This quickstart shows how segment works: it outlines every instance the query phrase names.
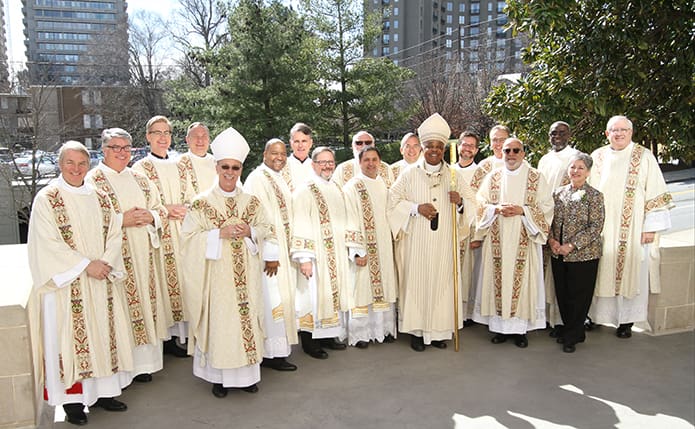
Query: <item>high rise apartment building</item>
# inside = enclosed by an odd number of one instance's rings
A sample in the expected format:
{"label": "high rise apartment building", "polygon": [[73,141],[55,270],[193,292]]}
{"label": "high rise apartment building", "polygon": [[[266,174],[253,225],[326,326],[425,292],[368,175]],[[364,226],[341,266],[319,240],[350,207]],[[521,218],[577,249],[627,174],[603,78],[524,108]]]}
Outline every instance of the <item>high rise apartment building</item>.
{"label": "high rise apartment building", "polygon": [[433,61],[454,61],[472,72],[484,68],[506,73],[520,71],[522,66],[520,55],[522,40],[504,29],[508,21],[505,11],[506,1],[478,0],[446,0],[442,1],[424,0],[365,0],[365,11],[378,13],[381,17],[382,27],[381,35],[367,55],[373,57],[389,57],[399,65],[415,69]]}
{"label": "high rise apartment building", "polygon": [[128,42],[126,4],[124,0],[22,0],[24,16],[24,29],[28,68],[32,85],[111,85],[127,82],[128,70]]}
{"label": "high rise apartment building", "polygon": [[0,92],[4,92],[8,90],[9,86],[9,80],[7,50],[7,45],[5,21],[4,10],[4,0],[0,0]]}

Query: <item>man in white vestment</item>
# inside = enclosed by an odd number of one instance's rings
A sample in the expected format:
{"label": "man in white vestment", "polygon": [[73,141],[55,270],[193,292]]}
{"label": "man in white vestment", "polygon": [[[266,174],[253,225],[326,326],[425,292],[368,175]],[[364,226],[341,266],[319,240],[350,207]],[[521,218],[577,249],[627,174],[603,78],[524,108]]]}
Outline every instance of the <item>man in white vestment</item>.
{"label": "man in white vestment", "polygon": [[658,260],[658,239],[659,233],[671,228],[670,210],[673,206],[671,194],[667,190],[665,181],[655,158],[648,149],[632,141],[633,127],[632,122],[624,116],[614,116],[608,121],[605,133],[610,143],[592,153],[594,164],[589,178],[590,184],[604,194],[605,208],[605,220],[602,234],[603,244],[603,253],[599,263],[594,299],[589,314],[596,323],[614,325],[618,327],[616,334],[620,338],[630,338],[633,323],[647,320],[648,293],[659,293]]}
{"label": "man in white vestment", "polygon": [[262,279],[264,298],[264,330],[266,335],[263,359],[261,366],[281,371],[294,371],[298,367],[285,359],[291,354],[291,345],[298,343],[295,298],[297,276],[296,265],[290,260],[289,247],[293,229],[292,210],[292,194],[281,173],[287,162],[287,152],[284,142],[278,139],[271,139],[266,143],[263,155],[263,163],[250,173],[245,184],[245,190],[259,199],[275,228],[278,245],[276,258],[280,261],[277,273],[262,273]]}
{"label": "man in white vestment", "polygon": [[315,359],[325,359],[329,357],[324,348],[343,350],[347,346],[334,338],[344,339],[346,335],[344,313],[349,309],[348,294],[348,244],[356,245],[357,237],[348,237],[347,229],[347,214],[343,194],[340,186],[330,180],[335,168],[335,153],[327,147],[317,147],[312,153],[312,167],[315,174],[293,193],[293,212],[294,226],[290,252],[293,261],[299,264],[299,274],[297,284],[296,304],[302,350]]}
{"label": "man in white vestment", "polygon": [[497,334],[491,339],[494,344],[504,343],[511,335],[517,347],[524,348],[528,346],[527,331],[546,328],[542,256],[541,246],[546,243],[553,215],[553,198],[546,181],[539,172],[524,161],[525,153],[522,142],[515,138],[508,138],[503,145],[505,167],[494,170],[484,179],[478,192],[477,228],[479,233],[485,236],[482,253],[483,262],[481,296],[474,311],[474,320],[479,323],[487,324],[490,331]]}
{"label": "man in white vestment", "polygon": [[348,344],[360,348],[367,348],[370,341],[381,342],[393,342],[396,334],[396,316],[395,305],[397,297],[397,282],[392,238],[387,217],[388,190],[382,178],[378,173],[381,160],[380,152],[374,147],[370,146],[363,149],[358,156],[361,172],[351,179],[343,188],[346,203],[348,220],[348,231],[359,231],[362,244],[359,248],[350,248],[351,272],[355,278],[350,283],[350,308],[347,319],[348,331]]}
{"label": "man in white vestment", "polygon": [[292,191],[308,180],[314,174],[310,155],[313,144],[312,133],[312,129],[304,123],[298,122],[290,129],[290,146],[293,152],[288,157],[286,165],[283,170],[282,174],[290,189]]}
{"label": "man in white vestment", "polygon": [[[257,384],[260,380],[260,364],[263,357],[263,294],[261,284],[261,272],[277,275],[278,261],[272,257],[270,250],[265,248],[266,244],[276,244],[274,231],[258,198],[246,193],[237,185],[249,147],[244,137],[233,128],[228,128],[215,138],[211,145],[218,176],[218,184],[197,196],[193,201],[182,226],[182,250],[186,300],[190,308],[191,334],[187,350],[194,355],[193,374],[213,384],[212,392],[215,397],[224,398],[232,387],[252,394],[258,391]],[[261,254],[267,260],[263,265]]]}
{"label": "man in white vestment", "polygon": [[511,136],[511,132],[509,128],[503,125],[494,125],[489,133],[490,143],[490,147],[494,154],[482,160],[478,165],[471,181],[471,185],[474,191],[478,190],[485,176],[493,170],[504,166],[504,162],[502,148],[504,142]]}
{"label": "man in white vestment", "polygon": [[63,406],[68,422],[79,426],[88,423],[83,406],[100,407],[110,411],[126,411],[127,405],[115,399],[132,380],[132,347],[128,332],[129,321],[125,295],[122,291],[125,271],[121,254],[121,215],[114,212],[108,197],[83,181],[90,165],[89,153],[81,143],[69,140],[60,149],[58,161],[61,173],[59,177],[40,191],[33,202],[28,235],[29,264],[34,284],[28,309],[31,324],[36,388],[43,391],[43,396],[50,406]]}
{"label": "man in white vestment", "polygon": [[397,161],[390,166],[394,181],[399,176],[401,171],[402,171],[410,165],[414,164],[420,157],[422,150],[418,136],[411,132],[409,132],[402,137],[399,150],[402,156],[401,160]]}
{"label": "man in white vestment", "polygon": [[180,156],[177,161],[178,167],[184,171],[187,179],[187,190],[191,198],[203,191],[210,189],[215,183],[217,178],[214,157],[208,151],[210,140],[209,130],[207,126],[200,122],[193,122],[187,129],[187,134],[185,139],[189,149],[186,153]]}
{"label": "man in white vestment", "polygon": [[151,374],[163,368],[162,340],[168,337],[164,301],[169,297],[163,296],[156,273],[158,269],[156,251],[160,246],[160,233],[162,221],[167,215],[167,211],[162,205],[156,186],[143,175],[127,167],[131,156],[132,138],[128,132],[119,128],[112,128],[102,131],[102,148],[104,155],[103,161],[88,173],[86,180],[108,196],[115,211],[123,216],[122,229],[122,253],[126,274],[124,291],[126,295],[130,320],[130,329],[134,343],[133,364],[134,382],[150,382],[152,378]]}
{"label": "man in white vestment", "polygon": [[177,338],[185,339],[188,335],[187,318],[181,287],[180,256],[180,248],[179,244],[181,223],[186,213],[188,203],[192,195],[187,186],[187,178],[185,172],[174,160],[169,158],[168,152],[172,139],[172,124],[165,116],[154,116],[146,123],[146,137],[151,151],[146,157],[136,162],[132,168],[144,175],[155,185],[162,203],[167,211],[167,216],[162,219],[161,246],[157,253],[159,265],[158,274],[162,295],[169,298],[164,300],[166,322],[170,338],[164,342],[164,352],[177,357],[187,357],[186,350],[177,346]]}
{"label": "man in white vestment", "polygon": [[[481,273],[481,248],[482,242],[478,240],[473,240],[475,229],[475,209],[476,205],[475,194],[471,193],[466,204],[473,209],[465,211],[463,215],[466,220],[458,236],[459,242],[459,259],[460,265],[459,274],[462,293],[461,297],[465,319],[464,326],[472,325],[472,316],[476,293],[476,286]],[[480,138],[474,131],[466,130],[459,137],[457,149],[459,157],[458,161],[454,166],[462,175],[466,183],[470,183],[476,170],[477,166],[474,159],[479,150]]]}
{"label": "man in white vestment", "polygon": [[[444,151],[450,135],[450,129],[447,123],[439,114],[435,113],[422,123],[418,130],[423,150],[423,157],[415,165],[402,172],[390,190],[388,217],[392,233],[397,242],[402,241],[403,255],[398,255],[399,273],[404,274],[399,279],[399,331],[411,334],[411,348],[419,352],[424,351],[427,344],[441,349],[447,346],[445,341],[451,339],[453,331],[462,327],[463,313],[460,304],[456,321],[454,318],[454,256],[458,253],[453,238],[453,228],[460,228],[466,220],[463,215],[465,203],[463,196],[472,192],[460,173],[456,172],[456,189],[451,189],[451,169],[443,160]],[[451,203],[456,205],[456,213],[452,219]],[[461,293],[459,284],[459,298]]]}
{"label": "man in white vestment", "polygon": [[[549,185],[551,192],[557,188],[570,183],[567,173],[571,158],[580,151],[569,145],[571,134],[570,126],[566,122],[558,121],[551,125],[548,133],[551,150],[540,159],[537,169],[543,176]],[[544,277],[546,300],[546,319],[553,328],[549,335],[555,338],[562,335],[562,321],[557,303],[550,260],[551,251],[549,247],[544,246]]]}
{"label": "man in white vestment", "polygon": [[[331,179],[342,187],[355,175],[360,172],[358,156],[360,151],[365,147],[371,146],[375,146],[375,140],[373,136],[366,131],[362,130],[357,132],[352,139],[352,145],[353,159],[348,160],[343,162],[336,167]],[[386,163],[382,161],[379,167],[379,174],[389,188],[393,182],[393,175],[390,166]]]}

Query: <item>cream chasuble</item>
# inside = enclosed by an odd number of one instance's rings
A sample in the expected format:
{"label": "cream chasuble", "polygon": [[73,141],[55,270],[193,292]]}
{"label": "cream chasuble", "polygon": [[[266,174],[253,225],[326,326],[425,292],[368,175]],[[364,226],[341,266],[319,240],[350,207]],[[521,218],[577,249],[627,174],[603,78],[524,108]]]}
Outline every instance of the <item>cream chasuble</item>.
{"label": "cream chasuble", "polygon": [[[399,331],[423,337],[425,344],[430,344],[432,340],[450,340],[455,328],[453,318],[453,255],[456,247],[453,242],[451,205],[448,195],[450,188],[450,173],[448,164],[442,163],[439,171],[427,172],[424,159],[420,159],[414,166],[403,171],[390,190],[390,195],[387,213],[391,231],[402,253],[396,255],[399,273]],[[430,221],[417,213],[416,205],[425,203],[432,203],[439,212],[438,229],[434,232],[430,227]],[[457,191],[463,197],[465,210],[466,199],[470,198],[471,190],[461,174],[457,172]],[[460,230],[466,222],[466,217],[456,214],[456,227]],[[460,305],[456,327],[463,327],[463,309]],[[459,283],[459,297],[462,292]]]}
{"label": "cream chasuble", "polygon": [[503,158],[497,158],[493,155],[483,160],[478,164],[476,169],[471,180],[470,184],[474,192],[477,192],[483,180],[491,171],[495,169],[504,167],[504,162]]}
{"label": "cream chasuble", "polygon": [[[395,335],[395,305],[397,298],[397,281],[392,238],[386,214],[388,199],[388,190],[382,178],[378,176],[374,179],[369,178],[360,173],[348,182],[343,189],[346,203],[348,220],[348,231],[359,231],[361,245],[356,253],[362,257],[367,256],[367,266],[361,267],[354,264],[354,256],[350,268],[354,276],[350,283],[350,316],[348,322],[349,344],[372,340],[382,341],[387,334]],[[376,318],[369,313],[383,313]]]}
{"label": "cream chasuble", "polygon": [[[465,209],[463,215],[466,220],[459,232],[459,278],[461,290],[460,300],[462,304],[464,320],[472,317],[475,297],[475,286],[479,277],[481,248],[471,249],[470,246],[475,230],[476,215],[476,203],[475,196],[472,192],[467,200],[465,200]],[[460,173],[465,183],[470,183],[477,168],[477,164],[473,162],[469,165],[463,168],[457,162],[454,166]]]}
{"label": "cream chasuble", "polygon": [[[195,353],[194,374],[199,375],[197,366],[218,370],[215,377],[201,377],[214,383],[230,384],[216,377],[223,371],[258,366],[263,358],[263,300],[261,282],[262,263],[259,251],[265,240],[275,240],[274,228],[270,224],[258,198],[243,192],[239,187],[232,193],[222,191],[217,184],[194,199],[182,225],[182,245],[185,299],[189,306],[191,314],[190,327],[193,341],[189,341],[188,352]],[[247,223],[252,229],[252,238],[219,239],[220,228],[239,223]],[[255,380],[239,384],[246,387],[256,382]]]}
{"label": "cream chasuble", "polygon": [[156,372],[162,368],[161,340],[168,337],[166,322],[165,299],[161,291],[156,274],[157,267],[155,250],[160,247],[160,237],[161,219],[166,218],[166,210],[161,204],[160,197],[155,185],[144,176],[126,167],[123,171],[117,172],[102,163],[88,173],[86,180],[108,196],[115,211],[120,214],[135,207],[148,209],[154,218],[154,225],[123,227],[123,236],[122,254],[126,273],[125,290],[130,318],[132,338],[135,343],[135,374]]}
{"label": "cream chasuble", "polygon": [[[292,194],[280,171],[276,172],[261,163],[247,178],[245,185],[245,190],[259,199],[275,229],[279,248],[277,258],[280,264],[276,275],[271,277],[261,274],[267,296],[265,302],[271,304],[270,308],[265,308],[265,312],[270,312],[273,321],[283,320],[284,324],[284,343],[289,345],[298,343],[297,330],[297,321],[295,309],[295,299],[297,275],[296,265],[289,257],[289,245],[292,235]],[[270,333],[266,332],[268,342],[279,342],[283,339],[270,339]],[[285,357],[289,354],[285,354],[277,357]]]}
{"label": "cream chasuble", "polygon": [[[475,309],[474,320],[489,325],[489,331],[506,334],[523,334],[530,330],[545,328],[546,321],[541,246],[546,242],[553,215],[553,199],[548,185],[540,173],[523,162],[517,170],[511,172],[505,168],[495,170],[484,179],[477,195],[478,206],[477,221],[478,232],[485,235],[482,252],[483,264],[481,298]],[[522,206],[525,215],[506,217],[494,213],[496,205],[505,203]]]}
{"label": "cream chasuble", "polygon": [[313,338],[330,337],[344,337],[345,333],[341,312],[349,311],[348,266],[348,258],[347,245],[357,245],[358,237],[352,236],[348,237],[346,208],[341,188],[334,182],[326,181],[314,174],[311,179],[293,193],[293,212],[294,226],[290,252],[292,259],[298,263],[311,261],[313,265],[313,274],[308,281],[298,270],[296,303],[300,330],[314,333]]}
{"label": "cream chasuble", "polygon": [[[181,290],[180,249],[181,220],[170,219],[166,217],[162,217],[161,245],[157,252],[159,284],[162,289],[162,296],[169,296],[164,301],[165,306],[166,324],[169,329],[169,334],[183,338],[187,336],[183,321],[188,320]],[[186,173],[182,164],[178,164],[173,160],[156,158],[151,153],[147,157],[135,163],[132,169],[143,174],[154,184],[159,193],[162,205],[177,204],[187,204],[192,198],[187,181]],[[178,328],[172,328],[177,324]]]}
{"label": "cream chasuble", "polygon": [[[50,406],[71,402],[92,403],[102,396],[118,396],[122,387],[129,385],[132,375],[126,372],[133,370],[132,343],[129,334],[129,318],[122,281],[125,271],[121,254],[121,216],[114,212],[107,197],[89,185],[76,188],[68,185],[61,176],[37,193],[33,204],[29,227],[28,248],[29,264],[34,284],[28,307],[32,336],[36,389],[43,390],[45,386]],[[91,260],[104,260],[113,268],[108,280],[98,280],[87,275],[86,269]],[[82,394],[70,394],[65,391],[78,381],[82,382]]]}
{"label": "cream chasuble", "polygon": [[[551,150],[540,159],[537,170],[542,174],[552,191],[559,187],[570,183],[569,177],[567,173],[571,158],[580,151],[567,145],[563,150],[559,151]],[[554,280],[550,261],[551,253],[548,246],[544,246],[543,251],[544,280],[546,303],[546,317],[551,326],[562,324],[562,321],[557,302],[554,285]]]}
{"label": "cream chasuble", "polygon": [[204,191],[209,189],[216,183],[217,177],[214,158],[211,154],[206,154],[203,158],[188,151],[177,159],[177,165],[184,170],[187,182],[186,186],[191,199],[196,195]]}
{"label": "cream chasuble", "polygon": [[594,301],[590,310],[590,316],[598,323],[627,323],[646,320],[647,303],[649,292],[658,293],[660,289],[658,274],[658,233],[652,246],[640,244],[642,232],[661,232],[671,227],[669,209],[673,207],[672,199],[656,160],[649,150],[642,146],[631,142],[625,149],[616,151],[607,146],[598,149],[591,154],[594,161],[589,183],[604,194],[605,208],[605,220],[602,234],[603,244],[603,254],[599,262]]}
{"label": "cream chasuble", "polygon": [[[359,159],[356,156],[354,159],[348,160],[336,166],[336,168],[331,178],[332,181],[336,182],[339,186],[343,187],[351,178],[360,173]],[[388,188],[393,184],[394,180],[393,174],[389,165],[382,160],[379,167],[379,174]]]}
{"label": "cream chasuble", "polygon": [[397,179],[401,172],[405,170],[405,169],[410,166],[415,164],[411,164],[407,163],[408,162],[403,159],[400,160],[390,165],[390,168],[392,176],[394,181]]}

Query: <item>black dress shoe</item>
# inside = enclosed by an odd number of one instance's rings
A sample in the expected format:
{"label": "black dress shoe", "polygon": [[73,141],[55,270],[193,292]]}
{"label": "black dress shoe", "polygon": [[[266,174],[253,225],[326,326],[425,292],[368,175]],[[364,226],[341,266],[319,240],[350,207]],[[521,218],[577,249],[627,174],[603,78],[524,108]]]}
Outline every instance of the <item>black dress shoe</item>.
{"label": "black dress shoe", "polygon": [[557,338],[561,336],[562,336],[563,326],[561,325],[557,325],[551,329],[549,333],[549,336],[552,338]]}
{"label": "black dress shoe", "polygon": [[477,323],[470,319],[468,319],[463,322],[463,326],[464,328],[473,326]]}
{"label": "black dress shoe", "polygon": [[147,383],[152,381],[152,375],[148,373],[144,373],[138,375],[133,378],[133,382],[134,381],[141,383]]}
{"label": "black dress shoe", "polygon": [[598,326],[591,320],[592,319],[587,317],[587,319],[584,323],[585,330],[588,331],[592,331],[592,330],[597,328]]}
{"label": "black dress shoe", "polygon": [[445,341],[437,340],[432,340],[430,345],[436,348],[443,349],[447,348],[447,344]]}
{"label": "black dress shoe", "polygon": [[363,341],[358,341],[355,345],[355,347],[360,349],[364,349],[368,348],[369,344],[369,342]]}
{"label": "black dress shoe", "polygon": [[304,350],[305,353],[312,357],[316,359],[327,359],[328,355],[325,351],[320,348],[316,349]]}
{"label": "black dress shoe", "polygon": [[291,363],[287,362],[286,358],[264,358],[260,366],[273,369],[279,371],[293,371],[297,370],[297,366]]}
{"label": "black dress shoe", "polygon": [[251,386],[240,388],[240,390],[241,390],[248,393],[257,393],[259,390],[258,386],[255,384],[249,385]]}
{"label": "black dress shoe", "polygon": [[526,336],[527,335],[517,335],[515,338],[515,345],[520,348],[526,348],[528,345],[528,340]]}
{"label": "black dress shoe", "polygon": [[507,335],[505,334],[496,334],[491,340],[492,343],[495,344],[499,344],[503,343],[507,341]]}
{"label": "black dress shoe", "polygon": [[568,353],[574,353],[576,349],[575,345],[571,344],[564,344],[563,347],[563,352]]}
{"label": "black dress shoe", "polygon": [[396,340],[394,336],[390,334],[387,334],[384,338],[383,343],[392,343]]}
{"label": "black dress shoe", "polygon": [[425,350],[425,347],[423,338],[418,336],[411,335],[411,348],[417,352],[421,352]]}
{"label": "black dress shoe", "polygon": [[222,385],[223,384],[219,384],[215,383],[217,384],[213,384],[212,391],[213,395],[218,398],[223,398],[227,396],[228,391],[229,390]]}
{"label": "black dress shoe", "polygon": [[186,350],[178,346],[176,339],[173,338],[169,340],[163,342],[163,353],[171,355],[180,358],[185,358],[189,356]]}
{"label": "black dress shoe", "polygon": [[97,407],[102,408],[108,411],[116,411],[114,412],[126,411],[128,407],[126,404],[113,398],[99,398],[92,407]]}
{"label": "black dress shoe", "polygon": [[616,332],[616,336],[619,338],[628,339],[626,338],[631,338],[632,334],[631,330],[632,324],[622,324],[617,328]]}
{"label": "black dress shoe", "polygon": [[66,414],[66,420],[70,423],[76,425],[86,425],[88,421],[87,416],[83,411],[84,405],[80,403],[70,403],[68,404],[64,404],[63,407]]}
{"label": "black dress shoe", "polygon": [[340,342],[333,338],[329,338],[325,339],[320,339],[320,344],[322,348],[326,348],[332,350],[345,350],[347,346],[346,345],[346,344]]}

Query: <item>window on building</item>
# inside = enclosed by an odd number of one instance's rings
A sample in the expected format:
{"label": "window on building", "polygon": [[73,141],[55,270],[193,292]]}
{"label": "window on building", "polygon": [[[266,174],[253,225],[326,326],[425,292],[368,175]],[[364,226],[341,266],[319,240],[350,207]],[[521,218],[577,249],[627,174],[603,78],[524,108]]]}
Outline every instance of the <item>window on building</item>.
{"label": "window on building", "polygon": [[382,56],[386,56],[390,54],[390,48],[387,46],[386,46],[382,48]]}
{"label": "window on building", "polygon": [[395,46],[393,48],[393,54],[397,54],[398,52],[398,48],[399,47]]}
{"label": "window on building", "polygon": [[497,28],[496,33],[496,38],[500,39],[501,38],[506,38],[506,33],[505,29],[500,27],[501,28]]}
{"label": "window on building", "polygon": [[503,26],[507,24],[508,22],[508,18],[506,15],[502,14],[497,17],[497,25],[499,26]]}
{"label": "window on building", "polygon": [[5,97],[0,97],[0,108],[2,108],[4,110],[8,109],[9,107],[8,99]]}
{"label": "window on building", "polygon": [[398,33],[394,33],[393,36],[393,40],[394,42],[398,42],[399,38],[399,34]]}
{"label": "window on building", "polygon": [[453,21],[452,15],[447,15],[446,18],[446,22],[447,24],[451,24]]}
{"label": "window on building", "polygon": [[83,128],[86,129],[90,129],[92,128],[91,123],[91,116],[88,114],[84,114],[83,117]]}
{"label": "window on building", "polygon": [[493,5],[491,1],[489,4],[488,2],[487,8],[488,12],[492,12],[493,8]]}
{"label": "window on building", "polygon": [[390,35],[388,34],[383,34],[382,37],[382,42],[385,46],[386,45],[390,43]]}
{"label": "window on building", "polygon": [[478,35],[480,31],[478,26],[474,26],[469,29],[470,33],[470,35]]}
{"label": "window on building", "polygon": [[498,1],[497,4],[497,12],[499,13],[503,13],[506,5],[506,2],[504,1]]}
{"label": "window on building", "polygon": [[466,6],[465,2],[461,2],[459,5],[459,12],[461,13],[465,12],[465,6]]}
{"label": "window on building", "polygon": [[446,34],[447,36],[451,36],[452,34],[452,27],[446,27]]}
{"label": "window on building", "polygon": [[451,60],[452,56],[452,52],[451,51],[447,51],[445,55],[445,56],[447,60]]}
{"label": "window on building", "polygon": [[399,9],[398,7],[394,7],[393,10],[393,14],[394,16],[398,16],[399,14]]}
{"label": "window on building", "polygon": [[480,4],[479,2],[475,2],[470,4],[470,13],[473,14],[479,14],[480,12]]}
{"label": "window on building", "polygon": [[479,40],[477,39],[471,39],[469,43],[470,47],[474,49],[477,49],[479,45]]}
{"label": "window on building", "polygon": [[470,17],[470,25],[478,25],[480,21],[480,17],[476,15]]}
{"label": "window on building", "polygon": [[398,20],[394,20],[393,23],[393,27],[394,29],[398,29],[399,27],[399,22]]}
{"label": "window on building", "polygon": [[453,2],[447,2],[446,5],[446,10],[450,12],[453,11]]}
{"label": "window on building", "polygon": [[389,22],[388,20],[383,22],[383,26],[382,27],[384,31],[389,31],[390,29],[390,20]]}
{"label": "window on building", "polygon": [[469,53],[469,59],[471,62],[478,61],[479,57],[478,53],[477,51],[473,51]]}
{"label": "window on building", "polygon": [[446,48],[451,49],[452,47],[452,43],[451,39],[446,39],[445,45],[446,43]]}
{"label": "window on building", "polygon": [[464,25],[465,23],[465,17],[464,15],[460,15],[459,18],[459,24]]}

